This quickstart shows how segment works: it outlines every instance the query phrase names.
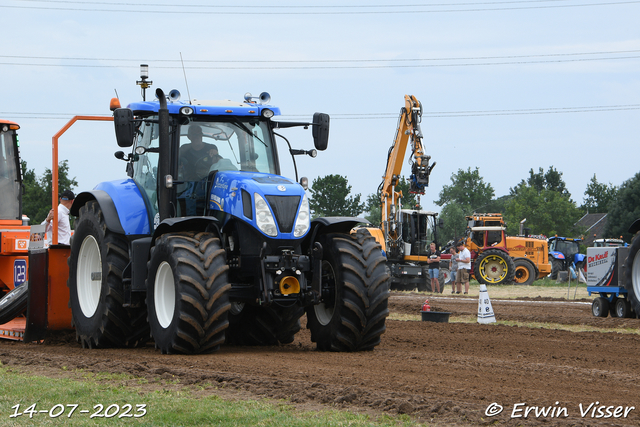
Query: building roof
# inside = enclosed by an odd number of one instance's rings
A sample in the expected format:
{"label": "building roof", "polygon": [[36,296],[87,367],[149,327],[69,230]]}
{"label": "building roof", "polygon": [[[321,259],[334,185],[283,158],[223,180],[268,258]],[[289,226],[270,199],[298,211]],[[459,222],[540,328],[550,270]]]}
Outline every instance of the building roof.
{"label": "building roof", "polygon": [[592,246],[594,239],[610,237],[611,236],[604,236],[604,231],[607,221],[607,213],[586,213],[581,219],[577,221],[576,225],[586,230],[584,234],[584,244],[588,247]]}

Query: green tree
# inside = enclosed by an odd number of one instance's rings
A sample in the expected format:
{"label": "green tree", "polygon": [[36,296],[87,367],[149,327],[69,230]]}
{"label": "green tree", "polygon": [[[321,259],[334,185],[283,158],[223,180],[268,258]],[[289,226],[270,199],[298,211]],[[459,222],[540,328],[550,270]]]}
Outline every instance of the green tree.
{"label": "green tree", "polygon": [[466,215],[462,208],[459,204],[453,202],[445,205],[442,209],[438,218],[442,218],[444,222],[443,226],[439,231],[439,243],[444,244],[451,240],[456,241],[465,236],[466,224]]}
{"label": "green tree", "polygon": [[350,196],[351,188],[346,177],[331,174],[321,178],[319,177],[313,180],[310,191],[312,195],[309,202],[314,217],[323,216],[356,216],[364,211],[365,204],[360,202],[361,195]]}
{"label": "green tree", "polygon": [[495,192],[491,185],[484,182],[484,180],[480,175],[477,167],[472,171],[470,167],[466,171],[459,169],[457,173],[452,174],[451,179],[452,184],[443,186],[439,194],[439,199],[433,202],[439,206],[443,206],[450,203],[454,203],[458,204],[465,214],[469,215],[484,208],[490,203],[494,196]]}
{"label": "green tree", "polygon": [[550,236],[557,235],[570,237],[579,234],[581,230],[576,229],[575,224],[582,214],[571,197],[562,178],[562,173],[555,170],[552,165],[546,174],[541,167],[537,174],[530,170],[530,176],[527,181],[523,180],[515,187],[510,189],[510,197],[505,204],[504,218],[507,223],[507,233],[513,235],[518,234],[520,221],[526,218],[526,224],[532,233]]}
{"label": "green tree", "polygon": [[[375,225],[380,225],[382,215],[381,198],[380,189],[375,193],[369,194],[365,202],[365,212],[367,212],[365,218]],[[396,187],[396,191],[402,191],[402,197],[401,201],[403,209],[421,209],[417,195],[409,192],[410,185],[409,181],[402,177]]]}
{"label": "green tree", "polygon": [[[29,217],[32,224],[39,224],[44,220],[51,208],[52,176],[52,172],[50,168],[46,168],[43,176],[37,177],[34,169],[28,169],[26,161],[22,160],[21,163],[24,191],[22,207],[23,213]],[[73,190],[78,184],[75,178],[69,178],[69,167],[67,159],[59,162],[58,171],[58,194],[67,189]]]}
{"label": "green tree", "polygon": [[585,195],[583,206],[581,207],[585,213],[608,213],[611,202],[615,200],[619,188],[610,183],[608,185],[598,182],[595,173],[583,194]]}
{"label": "green tree", "polygon": [[[533,168],[529,172],[530,176],[526,182],[529,186],[535,188],[539,193],[543,190],[549,190],[558,192],[562,194],[568,194],[568,191],[562,177],[562,172],[558,172],[553,166],[550,166],[548,171],[545,174],[544,169],[540,167],[538,173],[534,173]],[[524,179],[520,184],[524,184]]]}
{"label": "green tree", "polygon": [[460,169],[455,173],[451,175],[451,185],[445,185],[439,194],[439,199],[433,202],[440,206],[444,206],[439,216],[443,219],[444,224],[439,237],[440,242],[456,239],[463,237],[466,227],[466,216],[478,212],[486,212],[492,205],[492,200],[495,194],[494,190],[490,184],[484,182],[477,167],[472,171],[470,167],[465,171]]}
{"label": "green tree", "polygon": [[622,236],[625,241],[630,242],[633,236],[627,231],[630,226],[635,220],[640,218],[640,172],[633,177],[623,183],[619,189],[616,197],[610,205],[605,232],[605,236],[612,238]]}

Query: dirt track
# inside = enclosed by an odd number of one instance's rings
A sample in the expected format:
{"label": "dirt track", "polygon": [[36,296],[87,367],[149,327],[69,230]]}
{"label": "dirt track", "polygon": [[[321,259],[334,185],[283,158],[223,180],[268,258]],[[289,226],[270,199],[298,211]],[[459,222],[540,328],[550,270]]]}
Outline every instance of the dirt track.
{"label": "dirt track", "polygon": [[[44,344],[26,344],[0,340],[0,361],[23,372],[60,377],[77,368],[95,372],[125,372],[149,379],[148,388],[172,387],[176,378],[183,385],[212,383],[204,392],[231,398],[285,398],[302,409],[329,407],[373,414],[408,414],[421,423],[433,425],[481,425],[495,423],[513,425],[640,425],[640,335],[632,334],[578,332],[471,323],[441,323],[389,320],[381,343],[372,353],[326,353],[316,351],[307,330],[303,329],[291,345],[263,348],[225,346],[219,353],[196,356],[163,356],[150,345],[141,349],[84,350],[76,343],[72,334],[58,334]],[[573,325],[590,325],[606,328],[621,327],[640,328],[640,319],[592,318],[589,303],[531,300],[509,301],[491,300],[497,320],[533,321]],[[478,305],[476,298],[429,297],[434,310],[452,312],[452,316],[475,316]],[[425,295],[393,293],[390,302],[391,313],[417,315]],[[607,406],[635,407],[626,417],[592,418],[592,411],[582,418],[579,404],[584,408],[595,402]],[[511,418],[514,408],[522,410],[514,414],[524,416],[525,406],[566,408],[567,417],[536,416],[532,411],[527,418]],[[494,401],[505,408],[499,415],[488,417],[485,412]]]}

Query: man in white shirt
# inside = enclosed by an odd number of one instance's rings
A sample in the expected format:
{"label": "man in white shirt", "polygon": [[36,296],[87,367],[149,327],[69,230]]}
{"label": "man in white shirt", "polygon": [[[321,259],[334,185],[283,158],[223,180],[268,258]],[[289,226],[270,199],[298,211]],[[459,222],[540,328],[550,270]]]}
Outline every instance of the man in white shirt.
{"label": "man in white shirt", "polygon": [[[60,196],[60,203],[58,207],[58,244],[66,245],[70,245],[70,241],[71,233],[69,217],[70,209],[73,203],[75,196],[73,192],[69,190],[64,190]],[[45,220],[41,223],[46,226],[45,230],[47,237],[47,242],[50,246],[52,243],[53,225],[52,224],[54,216],[54,211],[51,209]]]}
{"label": "man in white shirt", "polygon": [[459,252],[458,259],[458,270],[455,281],[457,288],[457,294],[460,294],[463,283],[465,287],[464,294],[468,294],[469,289],[469,285],[471,264],[471,256],[470,252],[464,245],[464,241],[462,240],[457,243],[457,248]]}

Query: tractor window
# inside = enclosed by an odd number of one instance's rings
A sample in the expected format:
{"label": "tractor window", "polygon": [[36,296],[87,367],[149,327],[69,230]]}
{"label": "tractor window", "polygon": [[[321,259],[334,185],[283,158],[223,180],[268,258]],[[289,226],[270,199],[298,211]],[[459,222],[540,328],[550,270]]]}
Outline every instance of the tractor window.
{"label": "tractor window", "polygon": [[502,232],[500,231],[494,230],[496,231],[488,231],[487,234],[487,246],[492,246],[500,244],[502,241]]}
{"label": "tractor window", "polygon": [[135,147],[145,147],[144,154],[136,155],[136,159],[134,162],[134,174],[133,178],[144,191],[149,203],[153,219],[158,211],[157,192],[157,178],[159,155],[158,123],[153,123],[143,122],[138,129]]}
{"label": "tractor window", "polygon": [[0,205],[0,219],[21,219],[20,214],[20,185],[17,167],[15,145],[15,131],[11,130],[4,132],[0,131],[0,192],[3,196],[3,201]]}
{"label": "tractor window", "polygon": [[[181,126],[180,137],[180,172],[183,180],[192,181],[203,179],[212,171],[238,170],[251,172],[276,173],[275,161],[273,153],[273,143],[266,122],[254,119],[248,120],[235,117],[233,121],[197,122],[192,121],[187,124]],[[193,138],[202,138],[194,144]]]}
{"label": "tractor window", "polygon": [[474,244],[481,248],[485,246],[484,241],[484,231],[475,231],[471,232],[471,239]]}

